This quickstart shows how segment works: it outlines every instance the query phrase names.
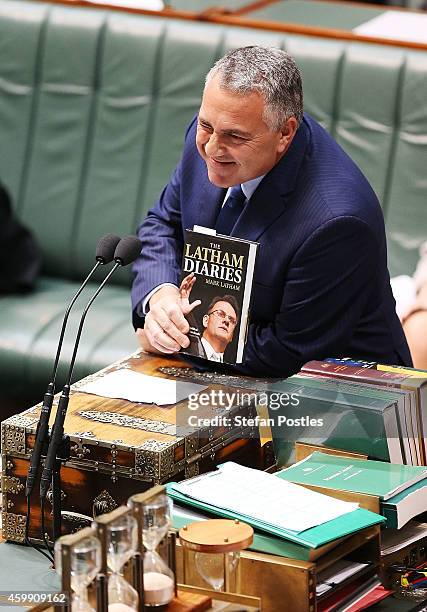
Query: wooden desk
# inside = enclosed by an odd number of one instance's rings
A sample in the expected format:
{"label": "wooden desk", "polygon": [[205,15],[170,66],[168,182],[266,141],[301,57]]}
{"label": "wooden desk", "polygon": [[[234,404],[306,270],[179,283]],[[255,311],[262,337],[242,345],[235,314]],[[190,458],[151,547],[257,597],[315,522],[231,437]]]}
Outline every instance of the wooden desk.
{"label": "wooden desk", "polygon": [[[80,382],[73,386],[64,428],[70,439],[70,457],[61,470],[62,517],[65,533],[90,524],[94,515],[112,510],[133,495],[157,484],[190,477],[215,468],[217,464],[231,459],[252,467],[267,468],[257,427],[214,425],[187,430],[176,428],[179,422],[185,427],[189,413],[188,399],[173,405],[161,407],[152,404],[134,403],[124,400],[106,398],[79,392]],[[3,538],[15,542],[23,542],[26,517],[25,484],[31,450],[34,446],[35,431],[41,409],[38,405],[6,420],[2,423],[3,497]],[[122,367],[160,378],[188,377],[188,366],[185,362],[170,358],[159,358],[137,353],[128,359],[109,367],[85,380],[93,379]],[[227,391],[235,394],[236,388],[224,385],[220,381],[257,386],[255,380],[236,377],[215,376],[209,373],[190,379],[203,384],[204,392]],[[33,489],[30,534],[36,539],[40,534],[40,506],[37,481]],[[198,408],[197,415],[210,418],[219,414],[224,409],[210,405]],[[256,415],[255,406],[236,406],[226,414]],[[50,503],[48,493],[47,529],[51,530]]]}

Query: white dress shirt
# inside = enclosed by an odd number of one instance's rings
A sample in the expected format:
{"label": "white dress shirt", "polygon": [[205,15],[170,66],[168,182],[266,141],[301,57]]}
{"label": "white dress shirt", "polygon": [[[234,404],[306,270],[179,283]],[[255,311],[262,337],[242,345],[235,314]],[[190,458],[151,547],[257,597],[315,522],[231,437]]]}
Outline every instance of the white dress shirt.
{"label": "white dress shirt", "polygon": [[220,353],[216,352],[209,342],[203,337],[202,336],[201,341],[201,342],[205,351],[207,359],[217,362],[223,362],[223,359],[224,353]]}

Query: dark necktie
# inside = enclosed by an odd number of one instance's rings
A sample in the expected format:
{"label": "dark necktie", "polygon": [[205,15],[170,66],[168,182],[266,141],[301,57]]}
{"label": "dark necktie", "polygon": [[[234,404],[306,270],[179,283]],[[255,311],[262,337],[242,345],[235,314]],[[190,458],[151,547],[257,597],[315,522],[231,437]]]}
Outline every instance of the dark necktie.
{"label": "dark necktie", "polygon": [[231,188],[229,196],[223,205],[216,221],[215,228],[218,234],[230,235],[233,228],[243,210],[246,198],[241,188],[241,185],[237,185]]}

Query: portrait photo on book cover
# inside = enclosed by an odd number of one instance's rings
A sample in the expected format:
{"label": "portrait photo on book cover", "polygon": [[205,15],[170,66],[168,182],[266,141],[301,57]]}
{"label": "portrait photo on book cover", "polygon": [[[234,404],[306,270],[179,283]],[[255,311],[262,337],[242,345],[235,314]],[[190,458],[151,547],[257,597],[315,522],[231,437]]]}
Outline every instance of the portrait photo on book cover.
{"label": "portrait photo on book cover", "polygon": [[[189,337],[191,345],[186,349],[186,353],[213,361],[226,363],[234,360],[236,355],[238,338],[238,329],[240,318],[240,310],[237,299],[232,293],[219,294],[217,287],[210,287],[211,291],[203,290],[203,298],[200,302],[187,316],[190,327]],[[186,297],[194,303],[190,298],[191,291],[196,282],[196,276],[191,274],[184,278],[181,284],[181,293],[186,292]],[[198,279],[197,283],[202,284],[204,279]],[[191,286],[188,290],[189,282]]]}

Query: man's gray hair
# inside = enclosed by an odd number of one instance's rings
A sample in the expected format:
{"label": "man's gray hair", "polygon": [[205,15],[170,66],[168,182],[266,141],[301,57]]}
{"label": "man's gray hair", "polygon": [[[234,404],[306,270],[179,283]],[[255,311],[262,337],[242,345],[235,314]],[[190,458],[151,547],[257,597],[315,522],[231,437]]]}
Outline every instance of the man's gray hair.
{"label": "man's gray hair", "polygon": [[303,113],[303,96],[301,75],[295,60],[286,52],[277,48],[269,48],[257,46],[249,46],[232,50],[216,62],[206,77],[206,85],[213,78],[218,76],[220,87],[228,91],[239,94],[246,94],[256,91],[263,95],[266,104],[264,118],[270,129],[277,131],[281,129],[287,120],[293,115],[300,124]]}

